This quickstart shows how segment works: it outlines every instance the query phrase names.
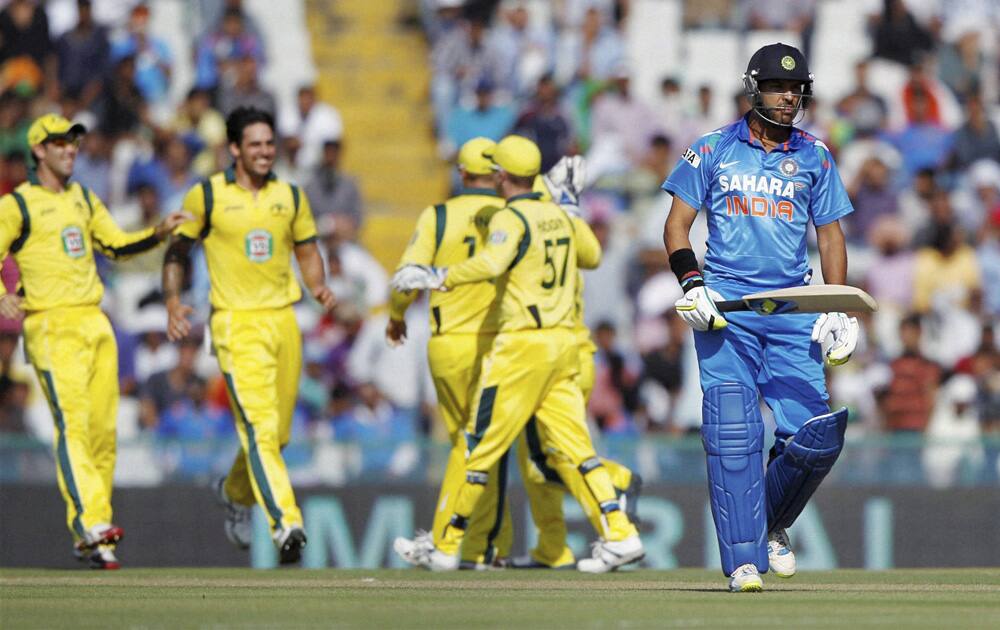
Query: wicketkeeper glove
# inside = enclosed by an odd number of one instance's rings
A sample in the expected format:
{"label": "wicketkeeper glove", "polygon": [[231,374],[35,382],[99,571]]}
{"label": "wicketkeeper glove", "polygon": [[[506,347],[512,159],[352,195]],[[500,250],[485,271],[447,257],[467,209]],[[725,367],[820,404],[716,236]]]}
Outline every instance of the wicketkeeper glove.
{"label": "wicketkeeper glove", "polygon": [[439,268],[426,265],[410,264],[402,267],[395,273],[391,281],[391,287],[395,290],[402,292],[407,292],[415,290],[433,290],[448,291],[443,285],[447,274],[447,268]]}
{"label": "wicketkeeper glove", "polygon": [[586,164],[583,156],[564,156],[543,176],[543,180],[554,202],[561,206],[564,210],[576,216],[580,216],[579,199],[580,195],[584,188],[586,179]]}
{"label": "wicketkeeper glove", "polygon": [[842,365],[849,360],[855,349],[859,338],[860,327],[856,317],[848,317],[844,312],[822,313],[817,319],[813,328],[811,338],[813,342],[822,343],[828,335],[832,337],[832,341],[825,353],[825,361],[827,365],[833,366]]}

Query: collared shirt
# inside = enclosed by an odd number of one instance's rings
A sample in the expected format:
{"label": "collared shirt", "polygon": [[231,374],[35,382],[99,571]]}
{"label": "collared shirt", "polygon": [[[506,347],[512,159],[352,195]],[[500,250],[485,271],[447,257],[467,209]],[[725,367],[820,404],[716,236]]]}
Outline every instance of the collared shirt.
{"label": "collared shirt", "polygon": [[702,136],[685,153],[661,187],[697,210],[706,209],[709,233],[704,268],[706,283],[725,282],[748,288],[771,288],[795,286],[808,283],[807,225],[823,226],[854,211],[828,148],[823,142],[794,127],[788,141],[767,153],[758,139],[752,137],[748,124],[748,117]]}
{"label": "collared shirt", "polygon": [[[159,243],[152,228],[128,233],[120,229],[101,200],[78,183],[69,183],[62,192],[54,192],[40,185],[33,173],[28,181],[17,187],[14,192],[0,198],[0,259],[11,252],[21,272],[19,293],[24,297],[23,307],[30,312],[70,306],[99,305],[105,289],[98,277],[93,255],[95,249],[111,259],[137,254],[153,248]],[[0,284],[0,295],[7,292]]]}
{"label": "collared shirt", "polygon": [[191,188],[184,197],[182,208],[194,216],[196,220],[183,224],[175,233],[193,239],[202,238],[211,282],[210,301],[214,308],[225,310],[253,310],[279,308],[289,305],[301,299],[301,290],[290,261],[295,246],[315,241],[316,228],[307,196],[295,186],[270,176],[264,187],[255,193],[240,186],[236,181],[234,169],[230,168]]}
{"label": "collared shirt", "polygon": [[[504,201],[491,189],[468,188],[443,203],[425,208],[420,215],[413,235],[399,263],[399,267],[409,264],[431,265],[438,267],[450,267],[470,258],[482,251],[486,238],[488,225],[493,215],[504,206]],[[448,292],[430,292],[431,334],[461,333],[466,334],[495,334],[499,328],[499,312],[491,309],[496,297],[496,286],[488,282],[462,285]],[[390,300],[390,314],[393,319],[402,320],[406,309],[416,296],[416,291],[405,295],[393,290]]]}

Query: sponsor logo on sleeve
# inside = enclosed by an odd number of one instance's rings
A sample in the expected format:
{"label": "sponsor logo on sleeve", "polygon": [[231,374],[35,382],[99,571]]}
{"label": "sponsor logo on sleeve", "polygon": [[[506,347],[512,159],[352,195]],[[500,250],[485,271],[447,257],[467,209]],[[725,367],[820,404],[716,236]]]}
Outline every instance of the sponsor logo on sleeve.
{"label": "sponsor logo on sleeve", "polygon": [[701,160],[701,157],[692,149],[690,148],[683,154],[682,159],[695,168],[699,168]]}

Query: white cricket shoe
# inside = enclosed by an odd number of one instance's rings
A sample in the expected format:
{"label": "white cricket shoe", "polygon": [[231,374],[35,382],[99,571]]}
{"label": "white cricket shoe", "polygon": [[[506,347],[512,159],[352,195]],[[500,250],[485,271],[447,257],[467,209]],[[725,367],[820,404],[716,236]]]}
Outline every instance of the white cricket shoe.
{"label": "white cricket shoe", "polygon": [[431,553],[434,549],[431,533],[421,530],[417,530],[414,539],[410,539],[402,537],[397,537],[393,543],[393,549],[398,556],[408,563],[414,566],[423,566],[420,559]]}
{"label": "white cricket shoe", "polygon": [[226,509],[225,532],[228,540],[239,549],[245,550],[250,548],[252,539],[252,514],[253,506],[242,505],[234,502],[229,498],[224,489],[225,477],[221,477],[215,482],[214,489],[217,502]]}
{"label": "white cricket shoe", "polygon": [[644,548],[638,535],[633,535],[621,541],[608,541],[602,540],[592,543],[592,557],[582,559],[577,562],[577,569],[583,572],[592,573],[604,573],[613,571],[624,565],[640,561],[644,556]]}
{"label": "white cricket shoe", "polygon": [[751,564],[744,564],[739,567],[732,573],[729,588],[731,592],[761,592],[763,589],[763,582],[755,565]]}
{"label": "white cricket shoe", "polygon": [[418,564],[423,567],[435,572],[454,571],[459,569],[460,563],[460,559],[458,554],[452,555],[444,552],[432,546],[431,551],[420,557]]}
{"label": "white cricket shoe", "polygon": [[796,571],[796,561],[795,556],[791,548],[789,539],[785,528],[774,530],[768,537],[768,555],[770,570],[779,577],[784,578],[789,578],[795,575]]}

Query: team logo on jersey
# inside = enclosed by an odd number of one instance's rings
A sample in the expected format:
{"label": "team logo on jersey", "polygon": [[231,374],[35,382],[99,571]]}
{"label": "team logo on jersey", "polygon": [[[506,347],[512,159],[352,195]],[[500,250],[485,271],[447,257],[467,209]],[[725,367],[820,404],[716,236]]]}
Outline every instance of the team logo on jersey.
{"label": "team logo on jersey", "polygon": [[71,258],[75,259],[83,257],[86,253],[85,242],[82,230],[76,226],[70,226],[62,230],[61,235],[64,252]]}
{"label": "team logo on jersey", "polygon": [[249,260],[256,263],[261,263],[266,262],[272,258],[273,254],[273,238],[270,232],[260,229],[249,232],[246,236],[245,248],[246,254]]}
{"label": "team logo on jersey", "polygon": [[799,167],[796,161],[792,158],[786,158],[779,164],[779,169],[783,175],[790,178],[796,175],[799,171]]}
{"label": "team logo on jersey", "polygon": [[695,168],[699,168],[701,160],[700,156],[692,149],[690,148],[683,154],[682,159]]}
{"label": "team logo on jersey", "polygon": [[271,205],[270,211],[272,215],[276,216],[280,216],[286,212],[287,208],[284,204],[276,203]]}
{"label": "team logo on jersey", "polygon": [[793,57],[786,55],[780,61],[781,65],[786,71],[790,71],[795,69],[796,63]]}

